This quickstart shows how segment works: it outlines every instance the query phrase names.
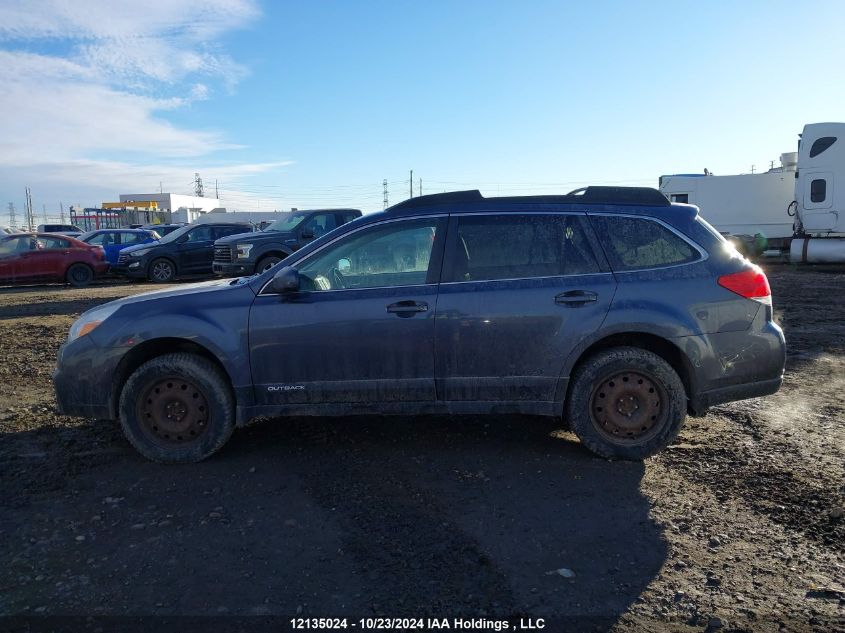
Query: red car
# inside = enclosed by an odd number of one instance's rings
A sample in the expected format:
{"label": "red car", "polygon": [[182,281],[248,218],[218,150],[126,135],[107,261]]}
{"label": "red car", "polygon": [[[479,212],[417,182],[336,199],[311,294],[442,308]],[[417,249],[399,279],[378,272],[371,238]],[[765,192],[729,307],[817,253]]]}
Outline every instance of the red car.
{"label": "red car", "polygon": [[74,286],[86,286],[98,275],[105,273],[109,267],[102,247],[90,245],[73,238],[52,233],[24,233],[0,237],[0,283],[17,283],[52,282],[68,283]]}

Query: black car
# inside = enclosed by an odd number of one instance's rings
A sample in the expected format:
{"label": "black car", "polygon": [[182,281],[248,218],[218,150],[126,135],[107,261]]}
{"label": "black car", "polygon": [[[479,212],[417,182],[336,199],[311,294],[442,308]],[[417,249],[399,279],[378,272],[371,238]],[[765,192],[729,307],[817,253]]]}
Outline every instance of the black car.
{"label": "black car", "polygon": [[287,257],[286,265],[252,277],[214,281],[161,293],[124,298],[87,311],[72,327],[53,376],[60,409],[65,414],[119,420],[128,439],[146,458],[166,462],[200,461],[222,447],[235,429],[260,416],[380,414],[534,414],[565,420],[588,449],[606,458],[643,459],[675,439],[688,412],[701,416],[710,405],[774,393],[783,382],[785,336],[774,322],[770,288],[764,272],[744,258],[689,205],[671,204],[655,189],[592,187],[580,194],[485,199],[478,191],[422,196],[352,222]]}
{"label": "black car", "polygon": [[147,278],[154,282],[163,283],[170,282],[178,276],[186,275],[209,274],[214,254],[214,241],[223,237],[252,231],[252,225],[248,223],[205,223],[203,224],[182,226],[166,235],[157,242],[129,247],[120,252],[118,263],[112,267],[112,272],[134,278]]}
{"label": "black car", "polygon": [[214,247],[213,273],[222,276],[243,276],[266,270],[311,241],[361,216],[361,211],[353,209],[324,209],[292,212],[275,221],[260,231],[216,240]]}
{"label": "black car", "polygon": [[163,237],[174,231],[187,225],[185,224],[180,224],[176,223],[174,224],[157,224],[137,225],[137,228],[141,228],[147,230],[153,230],[161,236]]}

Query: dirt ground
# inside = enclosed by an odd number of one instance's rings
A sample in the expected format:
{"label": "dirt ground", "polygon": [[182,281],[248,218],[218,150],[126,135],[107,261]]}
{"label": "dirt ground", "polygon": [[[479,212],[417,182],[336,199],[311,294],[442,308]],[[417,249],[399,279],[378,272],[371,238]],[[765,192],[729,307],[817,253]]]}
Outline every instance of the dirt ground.
{"label": "dirt ground", "polygon": [[57,416],[50,378],[58,349],[77,314],[104,301],[150,289],[146,284],[103,285],[87,289],[48,287],[0,290],[0,616],[216,616],[280,617],[274,630],[290,630],[290,617],[399,617],[546,618],[546,631],[843,631],[845,622],[845,272],[782,266],[770,269],[777,318],[786,331],[789,353],[785,386],[776,396],[717,407],[705,418],[689,419],[676,445],[644,463],[609,462],[593,457],[556,424],[535,418],[374,418],[264,421],[237,432],[220,454],[197,465],[172,467],[148,463],[134,453],[113,423]]}

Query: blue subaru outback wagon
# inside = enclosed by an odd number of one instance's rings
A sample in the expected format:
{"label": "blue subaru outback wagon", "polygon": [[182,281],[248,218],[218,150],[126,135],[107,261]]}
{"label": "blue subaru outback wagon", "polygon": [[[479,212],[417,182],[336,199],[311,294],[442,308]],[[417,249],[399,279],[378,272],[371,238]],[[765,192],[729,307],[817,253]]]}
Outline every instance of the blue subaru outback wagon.
{"label": "blue subaru outback wagon", "polygon": [[688,412],[700,416],[713,404],[774,393],[781,385],[785,359],[784,336],[773,320],[770,289],[764,273],[737,253],[690,205],[671,204],[654,189],[591,187],[562,196],[486,198],[476,191],[420,196],[341,226],[256,276],[191,285],[117,300],[84,313],[74,325],[60,353],[54,379],[60,409],[66,414],[119,420],[128,440],[147,458],[163,462],[191,462],[208,457],[224,445],[235,428],[257,416],[444,413],[449,414],[524,413],[563,418],[589,450],[607,458],[642,459],[662,449],[676,437]]}

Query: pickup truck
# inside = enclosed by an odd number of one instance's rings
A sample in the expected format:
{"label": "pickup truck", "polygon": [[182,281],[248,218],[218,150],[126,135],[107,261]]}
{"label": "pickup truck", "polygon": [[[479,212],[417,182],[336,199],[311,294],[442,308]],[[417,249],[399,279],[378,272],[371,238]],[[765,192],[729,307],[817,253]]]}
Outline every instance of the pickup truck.
{"label": "pickup truck", "polygon": [[262,230],[218,239],[214,244],[214,258],[212,266],[214,274],[225,277],[247,276],[267,270],[303,246],[328,232],[361,216],[361,211],[354,209],[323,209],[319,210],[306,210],[290,213],[272,223]]}

